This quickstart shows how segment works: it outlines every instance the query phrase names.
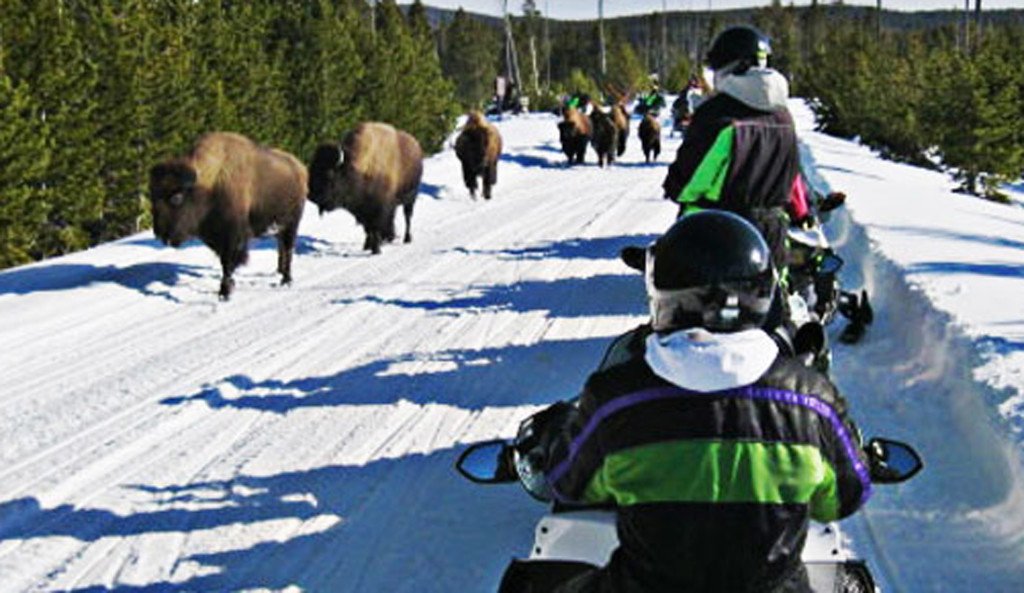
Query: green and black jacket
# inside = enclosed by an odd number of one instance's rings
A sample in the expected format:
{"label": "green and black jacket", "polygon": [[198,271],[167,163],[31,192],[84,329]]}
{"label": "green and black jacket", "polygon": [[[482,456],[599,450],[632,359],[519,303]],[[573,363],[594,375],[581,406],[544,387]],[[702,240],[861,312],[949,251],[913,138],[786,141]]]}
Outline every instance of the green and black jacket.
{"label": "green and black jacket", "polygon": [[735,212],[753,222],[764,234],[779,269],[784,268],[785,232],[788,222],[785,211],[799,166],[799,154],[794,122],[785,102],[789,87],[784,78],[772,70],[753,69],[742,75],[727,77],[719,91],[701,104],[694,114],[684,140],[663,182],[665,197],[680,203],[680,216],[701,209],[715,208]]}
{"label": "green and black jacket", "polygon": [[575,414],[552,444],[546,475],[555,497],[564,503],[615,504],[620,545],[602,576],[613,591],[774,592],[803,572],[800,557],[811,518],[827,523],[850,515],[864,503],[870,492],[870,480],[860,452],[860,435],[846,417],[846,403],[826,377],[789,358],[779,357],[756,383],[707,394],[684,389],[655,375],[643,358],[643,338],[650,331],[642,328],[619,339],[630,343],[588,379]]}

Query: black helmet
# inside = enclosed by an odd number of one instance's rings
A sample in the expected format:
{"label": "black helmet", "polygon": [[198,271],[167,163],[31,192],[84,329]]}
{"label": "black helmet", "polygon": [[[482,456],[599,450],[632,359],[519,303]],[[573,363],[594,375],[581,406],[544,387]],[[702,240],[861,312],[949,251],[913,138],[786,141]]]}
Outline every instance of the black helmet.
{"label": "black helmet", "polygon": [[771,52],[770,40],[765,34],[755,27],[745,25],[729,27],[718,34],[706,56],[707,65],[713,70],[719,71],[733,63],[737,63],[730,71],[740,73],[755,65],[763,67],[767,66],[767,60]]}
{"label": "black helmet", "polygon": [[653,328],[660,333],[693,327],[700,327],[719,332],[733,332],[762,326],[769,310],[776,284],[770,249],[759,231],[748,221],[734,213],[718,210],[707,210],[688,215],[680,219],[647,250],[645,274]]}

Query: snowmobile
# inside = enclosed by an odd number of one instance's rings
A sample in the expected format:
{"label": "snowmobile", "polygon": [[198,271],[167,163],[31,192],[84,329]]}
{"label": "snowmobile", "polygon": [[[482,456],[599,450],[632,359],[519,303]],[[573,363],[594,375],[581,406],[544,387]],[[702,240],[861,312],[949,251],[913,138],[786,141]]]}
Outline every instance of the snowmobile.
{"label": "snowmobile", "polygon": [[[614,507],[570,506],[556,502],[536,524],[534,541],[526,558],[514,558],[502,578],[498,593],[544,593],[576,575],[606,564],[618,544]],[[821,524],[812,522],[802,556],[814,593],[881,593],[865,561],[855,556],[845,545],[837,523]],[[513,441],[493,440],[472,445],[462,452],[456,463],[456,470],[470,481],[480,484],[496,484],[518,482],[536,499],[546,502],[543,485],[544,476],[535,471],[528,458],[519,454]],[[891,484],[907,481],[923,468],[923,464],[917,452],[906,443],[875,437],[865,447],[873,484]]]}
{"label": "snowmobile", "polygon": [[790,246],[789,279],[789,301],[794,321],[798,326],[807,322],[816,322],[825,327],[833,321],[837,312],[850,321],[839,336],[841,342],[854,344],[863,337],[866,327],[873,322],[873,310],[870,304],[867,291],[862,289],[860,293],[842,290],[837,274],[845,263],[834,251],[825,236],[820,225],[816,224],[806,228],[792,227],[787,231]]}

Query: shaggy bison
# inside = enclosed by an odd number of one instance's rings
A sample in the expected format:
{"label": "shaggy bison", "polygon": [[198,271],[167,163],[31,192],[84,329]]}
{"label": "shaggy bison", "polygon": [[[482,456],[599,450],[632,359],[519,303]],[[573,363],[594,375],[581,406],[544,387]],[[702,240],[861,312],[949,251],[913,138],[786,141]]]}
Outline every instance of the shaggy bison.
{"label": "shaggy bison", "polygon": [[639,127],[639,135],[646,162],[650,163],[653,160],[657,160],[661,147],[661,125],[657,118],[650,113],[644,115]]}
{"label": "shaggy bison", "polygon": [[617,101],[612,107],[611,116],[618,133],[618,139],[616,155],[621,157],[624,153],[626,148],[626,142],[630,131],[629,120],[629,116],[624,105]]}
{"label": "shaggy bison", "polygon": [[170,159],[156,165],[150,170],[149,190],[155,234],[164,243],[176,247],[196,236],[218,254],[223,272],[219,294],[222,300],[229,299],[234,283],[232,275],[237,267],[248,261],[248,239],[265,234],[272,226],[277,228],[278,258],[277,271],[282,275],[282,285],[291,283],[291,261],[307,190],[307,170],[301,162],[287,152],[260,146],[240,134],[216,132],[202,136],[187,156]]}
{"label": "shaggy bison", "polygon": [[572,106],[563,112],[563,121],[558,123],[559,134],[563,153],[568,157],[568,164],[583,163],[591,135],[591,126],[589,117]]}
{"label": "shaggy bison", "polygon": [[349,211],[364,229],[366,236],[363,248],[379,255],[382,242],[392,242],[396,236],[394,219],[397,206],[402,205],[405,219],[405,243],[411,242],[411,219],[423,170],[423,152],[417,140],[409,134],[384,123],[364,122],[343,137],[341,144],[323,144],[316,149],[310,167],[309,200],[318,205],[321,214],[341,207]]}
{"label": "shaggy bison", "polygon": [[479,111],[474,111],[469,114],[467,121],[455,142],[455,152],[461,163],[465,183],[471,194],[475,198],[477,183],[477,177],[481,177],[483,182],[483,198],[489,200],[491,196],[491,189],[497,180],[497,165],[502,149],[502,139],[496,127],[487,122]]}
{"label": "shaggy bison", "polygon": [[598,164],[602,167],[606,164],[610,164],[614,161],[618,140],[618,131],[611,115],[605,113],[602,109],[595,105],[590,117],[592,125],[592,135],[591,142],[598,157]]}

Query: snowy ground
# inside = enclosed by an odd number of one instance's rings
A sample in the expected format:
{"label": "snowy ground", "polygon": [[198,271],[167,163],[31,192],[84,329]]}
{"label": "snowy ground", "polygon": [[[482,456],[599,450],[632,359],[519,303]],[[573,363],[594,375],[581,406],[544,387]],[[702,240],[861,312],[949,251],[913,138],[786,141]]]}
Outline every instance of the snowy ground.
{"label": "snowy ground", "polygon": [[[660,184],[679,139],[667,139],[660,163],[644,165],[635,130],[622,161],[609,169],[563,167],[553,116],[532,115],[499,122],[506,148],[493,201],[470,201],[451,150],[429,160],[413,226],[414,243],[386,246],[381,257],[361,254],[362,235],[349,214],[305,215],[291,288],[275,287],[273,240],[257,241],[230,304],[216,301],[219,270],[212,252],[197,243],[172,251],[146,233],[69,256],[0,273],[0,591],[128,591],[292,590],[356,592],[492,591],[509,556],[526,551],[541,508],[515,486],[479,488],[460,480],[450,467],[463,444],[514,433],[518,421],[545,403],[572,396],[610,338],[644,319],[642,281],[615,259],[620,246],[647,243],[671,222],[675,208],[660,198]],[[1021,591],[1024,583],[1024,509],[1021,454],[1024,415],[1024,208],[997,205],[951,193],[952,184],[939,174],[881,161],[859,146],[812,132],[808,111],[794,103],[817,183],[847,192],[849,207],[834,214],[827,229],[846,261],[844,284],[869,288],[878,317],[862,345],[836,347],[836,375],[866,433],[908,440],[922,451],[928,465],[922,475],[904,486],[880,488],[866,511],[842,525],[889,591]]]}

